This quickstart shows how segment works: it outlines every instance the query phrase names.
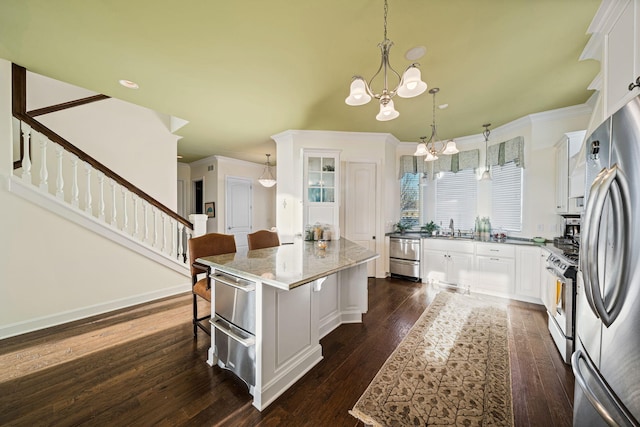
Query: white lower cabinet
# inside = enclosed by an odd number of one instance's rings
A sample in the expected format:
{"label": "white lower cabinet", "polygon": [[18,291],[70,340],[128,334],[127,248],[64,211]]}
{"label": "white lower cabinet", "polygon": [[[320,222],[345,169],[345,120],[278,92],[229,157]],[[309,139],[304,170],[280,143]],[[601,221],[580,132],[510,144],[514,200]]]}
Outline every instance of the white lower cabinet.
{"label": "white lower cabinet", "polygon": [[497,295],[512,296],[515,292],[515,248],[511,245],[491,243],[476,243],[476,267],[474,284],[471,290]]}
{"label": "white lower cabinet", "polygon": [[468,288],[472,280],[473,270],[474,246],[473,242],[467,241],[458,241],[439,239],[423,239],[423,267],[422,276],[424,282],[434,282]]}
{"label": "white lower cabinet", "polygon": [[516,248],[516,285],[515,294],[531,302],[535,302],[539,303],[541,299],[541,263],[543,267],[545,264],[542,258],[540,247],[523,246]]}
{"label": "white lower cabinet", "polygon": [[540,304],[544,296],[540,293],[547,288],[543,284],[543,278],[547,277],[545,268],[548,252],[539,246],[502,243],[490,243],[470,241],[427,238],[423,240],[422,276],[425,283],[439,283],[457,286],[475,292]]}

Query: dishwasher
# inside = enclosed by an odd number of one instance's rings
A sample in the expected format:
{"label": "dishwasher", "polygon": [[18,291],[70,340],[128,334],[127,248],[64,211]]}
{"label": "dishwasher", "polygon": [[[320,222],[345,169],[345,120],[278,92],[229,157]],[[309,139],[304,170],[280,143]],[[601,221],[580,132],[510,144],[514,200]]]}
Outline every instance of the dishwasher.
{"label": "dishwasher", "polygon": [[390,270],[390,274],[394,276],[411,279],[416,281],[420,281],[420,263],[421,239],[394,237],[390,237],[389,258]]}

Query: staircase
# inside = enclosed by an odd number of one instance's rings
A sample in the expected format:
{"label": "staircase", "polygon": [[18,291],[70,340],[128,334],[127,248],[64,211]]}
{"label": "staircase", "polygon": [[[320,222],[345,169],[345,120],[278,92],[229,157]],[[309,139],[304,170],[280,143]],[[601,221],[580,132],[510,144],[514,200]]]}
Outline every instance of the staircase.
{"label": "staircase", "polygon": [[[0,138],[2,147],[12,144],[13,169],[8,175],[0,174],[0,209],[6,211],[0,233],[5,239],[4,267],[0,267],[0,283],[0,339],[183,292],[190,290],[189,263],[186,241],[193,236],[193,224],[45,126],[26,110],[26,69],[12,64],[12,142]],[[28,223],[35,218],[47,218],[41,214],[30,213],[34,209],[44,210],[65,220],[48,220]],[[76,103],[97,101],[107,98],[101,95]],[[30,208],[8,193],[35,204]],[[0,78],[7,68],[6,61],[0,65]],[[7,103],[0,105],[0,113],[7,114]],[[75,231],[67,225],[68,221],[82,228]],[[78,252],[69,254],[69,247]],[[5,78],[2,89],[7,89]],[[117,245],[107,243],[102,237]]]}

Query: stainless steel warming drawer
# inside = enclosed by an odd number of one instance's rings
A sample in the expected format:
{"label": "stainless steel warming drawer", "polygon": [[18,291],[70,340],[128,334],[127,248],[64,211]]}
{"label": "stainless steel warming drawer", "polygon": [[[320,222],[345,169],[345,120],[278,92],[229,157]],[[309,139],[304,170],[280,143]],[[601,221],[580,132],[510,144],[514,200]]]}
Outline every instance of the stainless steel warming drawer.
{"label": "stainless steel warming drawer", "polygon": [[412,278],[420,280],[420,261],[421,243],[420,239],[392,237],[390,237],[389,256],[389,266],[391,274],[401,276]]}
{"label": "stainless steel warming drawer", "polygon": [[233,372],[247,383],[252,390],[255,385],[255,342],[256,318],[255,283],[250,281],[227,274],[217,273],[211,276],[214,285],[214,298],[215,316],[211,319],[211,323],[215,330],[214,336],[215,352],[218,359],[218,365]]}

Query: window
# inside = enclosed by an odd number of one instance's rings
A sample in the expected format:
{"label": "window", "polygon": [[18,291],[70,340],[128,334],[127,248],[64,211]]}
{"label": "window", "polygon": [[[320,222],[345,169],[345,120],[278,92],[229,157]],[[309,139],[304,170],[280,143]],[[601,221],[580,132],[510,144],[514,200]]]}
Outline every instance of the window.
{"label": "window", "polygon": [[401,185],[400,198],[401,206],[400,221],[402,224],[407,225],[411,228],[419,228],[420,214],[420,174],[405,173],[401,180]]}
{"label": "window", "polygon": [[491,170],[493,180],[492,183],[492,205],[491,220],[493,228],[501,228],[508,231],[522,231],[522,192],[523,170],[513,162],[509,162],[502,166],[493,166]]}
{"label": "window", "polygon": [[477,180],[476,175],[473,169],[466,169],[456,173],[450,172],[441,172],[440,177],[436,181],[436,190],[435,223],[444,229],[448,229],[451,219],[453,219],[455,229],[468,230],[473,230],[475,226],[475,222],[477,203]]}

